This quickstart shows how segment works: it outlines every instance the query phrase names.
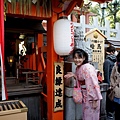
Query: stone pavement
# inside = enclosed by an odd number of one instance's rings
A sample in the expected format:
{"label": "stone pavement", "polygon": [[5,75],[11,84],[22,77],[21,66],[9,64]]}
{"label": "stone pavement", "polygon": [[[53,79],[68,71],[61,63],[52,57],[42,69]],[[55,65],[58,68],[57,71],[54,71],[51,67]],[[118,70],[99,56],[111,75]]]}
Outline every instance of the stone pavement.
{"label": "stone pavement", "polygon": [[114,118],[112,119],[108,118],[105,120],[115,120],[115,117],[113,113]]}
{"label": "stone pavement", "polygon": [[112,119],[108,118],[105,120],[115,120],[115,118]]}
{"label": "stone pavement", "polygon": [[101,116],[100,120],[115,120],[115,118],[112,119],[108,118],[106,117],[108,116]]}

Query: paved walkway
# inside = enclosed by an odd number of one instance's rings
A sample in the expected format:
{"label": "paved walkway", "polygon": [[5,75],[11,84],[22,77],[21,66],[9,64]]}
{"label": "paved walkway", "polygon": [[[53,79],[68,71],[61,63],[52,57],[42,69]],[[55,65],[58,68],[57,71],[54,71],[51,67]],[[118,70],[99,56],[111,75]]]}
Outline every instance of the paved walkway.
{"label": "paved walkway", "polygon": [[104,116],[99,119],[101,120],[115,120],[115,118],[111,119],[109,118],[107,118]]}
{"label": "paved walkway", "polygon": [[[112,119],[108,118],[105,120],[115,120],[115,118]],[[114,115],[116,114],[113,114],[114,118],[115,116]]]}
{"label": "paved walkway", "polygon": [[112,119],[108,118],[105,120],[116,120],[114,118]]}

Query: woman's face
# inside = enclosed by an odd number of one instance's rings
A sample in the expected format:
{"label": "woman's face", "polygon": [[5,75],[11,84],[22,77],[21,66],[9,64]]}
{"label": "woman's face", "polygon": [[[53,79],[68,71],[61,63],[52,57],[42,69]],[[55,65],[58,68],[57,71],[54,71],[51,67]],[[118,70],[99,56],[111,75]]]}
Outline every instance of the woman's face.
{"label": "woman's face", "polygon": [[75,65],[79,66],[82,65],[82,64],[85,59],[83,56],[83,58],[79,57],[78,53],[76,53],[74,57],[74,61]]}

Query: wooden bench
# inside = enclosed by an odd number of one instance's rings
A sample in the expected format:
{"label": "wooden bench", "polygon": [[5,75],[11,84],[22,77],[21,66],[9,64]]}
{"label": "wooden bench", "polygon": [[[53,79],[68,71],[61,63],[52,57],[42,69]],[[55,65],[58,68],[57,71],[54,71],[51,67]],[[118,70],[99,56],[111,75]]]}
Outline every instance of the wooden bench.
{"label": "wooden bench", "polygon": [[29,82],[33,82],[39,84],[41,84],[42,74],[45,72],[41,71],[29,71],[27,72],[23,72],[21,73],[26,75],[26,84],[27,86]]}
{"label": "wooden bench", "polygon": [[19,82],[24,82],[26,79],[26,75],[21,73],[26,72],[33,71],[31,69],[27,68],[20,68],[18,69],[17,70],[17,78]]}

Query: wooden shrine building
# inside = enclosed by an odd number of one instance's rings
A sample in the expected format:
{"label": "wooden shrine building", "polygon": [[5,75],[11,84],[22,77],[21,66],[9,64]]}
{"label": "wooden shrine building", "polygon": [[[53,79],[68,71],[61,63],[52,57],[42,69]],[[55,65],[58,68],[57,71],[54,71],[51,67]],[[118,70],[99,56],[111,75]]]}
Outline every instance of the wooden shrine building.
{"label": "wooden shrine building", "polygon": [[[64,15],[68,16],[76,5],[80,7],[83,5],[83,0],[0,0],[0,42],[3,49],[3,54],[5,69],[5,76],[7,87],[8,96],[8,100],[11,99],[19,99],[25,100],[21,96],[27,96],[31,97],[35,93],[40,94],[40,99],[36,99],[30,98],[30,100],[33,100],[30,107],[28,107],[28,111],[33,111],[31,106],[37,102],[41,102],[37,109],[40,109],[39,114],[43,114],[35,120],[42,119],[45,117],[49,120],[64,120],[64,110],[56,111],[54,109],[54,78],[55,74],[54,63],[59,60],[59,56],[55,53],[53,45],[53,25],[56,20],[60,17]],[[43,26],[43,20],[47,20],[47,32]],[[102,3],[106,0],[93,0]],[[24,88],[19,87],[25,82]],[[30,116],[29,120],[35,119]],[[14,88],[14,85],[18,87]]]}

